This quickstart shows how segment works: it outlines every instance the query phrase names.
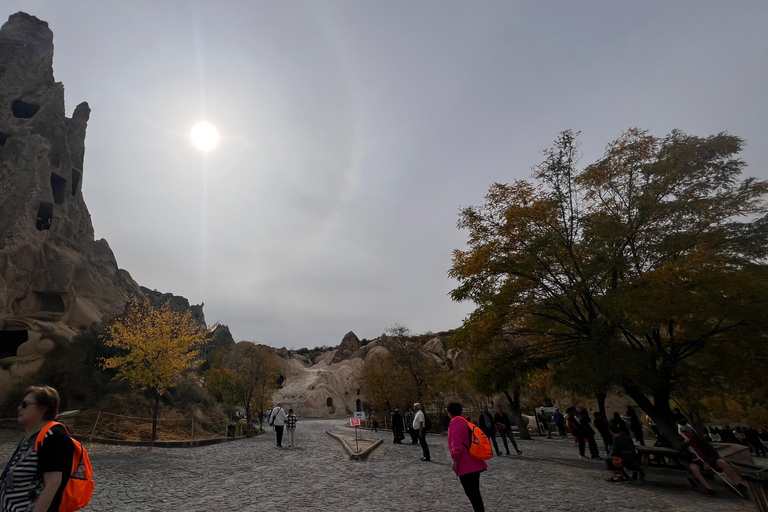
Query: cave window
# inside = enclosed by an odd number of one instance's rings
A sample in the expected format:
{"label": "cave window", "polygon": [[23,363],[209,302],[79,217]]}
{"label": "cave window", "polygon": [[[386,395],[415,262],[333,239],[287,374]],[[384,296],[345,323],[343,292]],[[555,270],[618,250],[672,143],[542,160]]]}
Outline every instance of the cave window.
{"label": "cave window", "polygon": [[10,136],[2,132],[0,132],[0,146],[4,146]]}
{"label": "cave window", "polygon": [[359,387],[357,390],[357,395],[359,396],[361,391]]}
{"label": "cave window", "polygon": [[49,230],[51,226],[53,214],[53,204],[51,203],[44,202],[40,203],[37,214],[36,225],[36,229],[40,231]]}
{"label": "cave window", "polygon": [[73,168],[72,171],[72,196],[76,196],[80,184],[81,178],[81,174],[78,170]]}
{"label": "cave window", "polygon": [[333,407],[333,401],[331,397],[328,397],[326,401],[327,408],[328,407]]}
{"label": "cave window", "polygon": [[277,380],[276,382],[278,389],[282,388],[282,386],[285,381],[285,377],[282,375],[280,375]]}
{"label": "cave window", "polygon": [[19,346],[28,340],[28,332],[25,328],[24,330],[0,330],[0,358],[11,357],[15,357]]}
{"label": "cave window", "polygon": [[20,118],[28,119],[32,117],[36,114],[40,107],[39,105],[32,104],[19,100],[14,100],[12,106],[12,112],[15,117]]}
{"label": "cave window", "polygon": [[43,292],[35,292],[37,297],[40,309],[42,311],[54,312],[61,313],[65,312],[65,305],[61,294],[57,293]]}
{"label": "cave window", "polygon": [[362,410],[362,403],[360,399],[357,399],[356,402],[356,410],[357,412],[361,412]]}
{"label": "cave window", "polygon": [[66,190],[67,180],[60,176],[55,173],[51,173],[51,186],[53,194],[55,204],[63,204]]}

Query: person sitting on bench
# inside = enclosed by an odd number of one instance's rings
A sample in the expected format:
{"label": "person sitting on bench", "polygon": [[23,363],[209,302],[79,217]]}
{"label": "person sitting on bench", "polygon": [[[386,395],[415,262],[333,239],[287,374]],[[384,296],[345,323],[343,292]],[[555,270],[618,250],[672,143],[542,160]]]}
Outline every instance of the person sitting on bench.
{"label": "person sitting on bench", "polygon": [[695,478],[704,488],[708,496],[715,496],[716,492],[711,487],[701,473],[702,469],[706,471],[711,469],[715,471],[723,471],[729,477],[736,489],[744,496],[748,496],[747,488],[740,478],[726,461],[720,457],[716,449],[699,435],[695,431],[690,425],[681,425],[680,430],[683,437],[683,441],[687,446],[690,453],[690,460],[688,468]]}
{"label": "person sitting on bench", "polygon": [[619,425],[612,423],[608,429],[613,439],[611,457],[605,458],[606,467],[611,473],[611,477],[607,481],[611,483],[628,483],[630,479],[626,471],[627,469],[631,470],[637,466],[637,457],[634,443],[630,437],[624,433]]}

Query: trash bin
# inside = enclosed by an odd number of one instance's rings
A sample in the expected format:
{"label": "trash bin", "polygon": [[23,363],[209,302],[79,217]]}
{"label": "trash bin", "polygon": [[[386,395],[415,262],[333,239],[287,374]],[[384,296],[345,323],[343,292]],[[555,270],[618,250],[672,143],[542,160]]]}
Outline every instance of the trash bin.
{"label": "trash bin", "polygon": [[756,508],[760,512],[768,512],[768,497],[766,493],[768,490],[768,473],[760,472],[746,472],[739,475],[747,482],[751,498]]}

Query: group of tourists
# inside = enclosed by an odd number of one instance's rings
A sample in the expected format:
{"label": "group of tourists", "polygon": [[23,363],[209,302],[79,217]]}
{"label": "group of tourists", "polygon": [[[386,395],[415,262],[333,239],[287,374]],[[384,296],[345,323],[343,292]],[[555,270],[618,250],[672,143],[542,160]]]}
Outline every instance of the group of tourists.
{"label": "group of tourists", "polygon": [[[394,444],[403,444],[402,442],[405,438],[404,432],[408,433],[411,439],[411,444],[420,444],[422,451],[421,461],[430,461],[430,451],[426,439],[426,435],[428,428],[428,421],[421,404],[417,402],[411,407],[406,407],[405,415],[401,415],[398,408],[394,408],[390,413]],[[374,419],[372,430],[377,429],[377,423]]]}
{"label": "group of tourists", "polygon": [[288,447],[295,447],[295,433],[297,421],[297,417],[294,413],[293,409],[289,408],[287,414],[280,401],[276,406],[267,412],[266,419],[269,425],[273,427],[276,435],[277,447],[282,448],[282,442],[284,431],[287,432],[288,442]]}

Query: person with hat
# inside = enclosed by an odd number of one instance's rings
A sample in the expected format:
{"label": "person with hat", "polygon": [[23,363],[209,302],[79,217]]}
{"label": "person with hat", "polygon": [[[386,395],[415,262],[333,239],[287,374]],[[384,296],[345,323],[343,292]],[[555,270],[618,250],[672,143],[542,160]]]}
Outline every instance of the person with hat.
{"label": "person with hat", "polygon": [[744,496],[748,496],[747,487],[727,462],[719,456],[718,451],[702,437],[697,434],[693,427],[688,424],[682,424],[679,428],[683,437],[683,441],[687,446],[690,457],[688,469],[704,488],[708,496],[715,496],[716,492],[711,487],[701,473],[702,469],[706,471],[711,469],[718,472],[723,471],[729,477],[736,489]]}

